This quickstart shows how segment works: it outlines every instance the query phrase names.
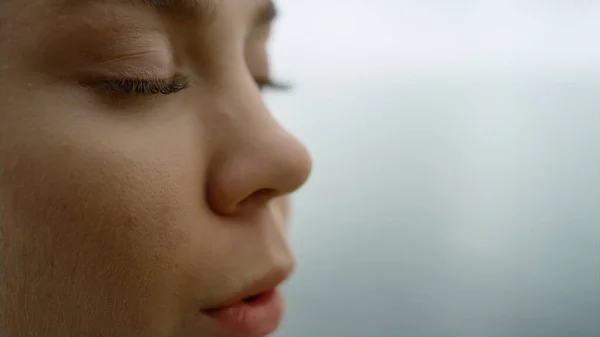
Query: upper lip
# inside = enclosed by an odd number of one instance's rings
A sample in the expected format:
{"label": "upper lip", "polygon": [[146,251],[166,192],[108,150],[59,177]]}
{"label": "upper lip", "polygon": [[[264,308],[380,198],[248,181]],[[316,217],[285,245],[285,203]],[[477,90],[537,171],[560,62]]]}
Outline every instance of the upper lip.
{"label": "upper lip", "polygon": [[288,266],[274,268],[265,274],[256,281],[229,298],[229,299],[223,302],[219,305],[208,310],[208,311],[230,306],[252,297],[257,296],[275,289],[279,285],[286,280],[293,271],[294,267],[293,265],[286,265]]}

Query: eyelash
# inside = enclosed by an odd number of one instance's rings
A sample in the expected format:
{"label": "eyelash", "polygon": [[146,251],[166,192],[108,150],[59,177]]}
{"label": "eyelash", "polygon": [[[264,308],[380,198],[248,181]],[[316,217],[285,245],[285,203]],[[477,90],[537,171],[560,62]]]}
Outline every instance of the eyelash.
{"label": "eyelash", "polygon": [[265,89],[268,89],[276,91],[288,91],[292,89],[292,88],[289,84],[277,82],[272,80],[269,78],[255,78],[254,80],[257,85],[261,91]]}
{"label": "eyelash", "polygon": [[[132,95],[148,96],[160,94],[165,95],[176,93],[185,89],[190,85],[187,78],[178,76],[168,80],[164,80],[160,79],[156,80],[132,79],[104,80],[103,83],[109,92],[122,93]],[[264,89],[270,89],[280,91],[286,91],[290,89],[290,85],[275,82],[267,78],[254,78],[255,82],[261,91]]]}
{"label": "eyelash", "polygon": [[186,77],[175,77],[166,81],[161,79],[155,80],[131,79],[107,80],[102,82],[110,93],[111,92],[145,96],[161,94],[166,95],[181,91],[187,88],[189,83]]}

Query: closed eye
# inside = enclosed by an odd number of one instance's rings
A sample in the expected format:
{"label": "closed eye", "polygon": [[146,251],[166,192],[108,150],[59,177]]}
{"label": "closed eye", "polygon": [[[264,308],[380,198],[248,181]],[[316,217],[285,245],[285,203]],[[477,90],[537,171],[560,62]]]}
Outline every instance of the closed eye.
{"label": "closed eye", "polygon": [[158,79],[149,80],[143,79],[129,79],[107,80],[103,81],[105,88],[110,92],[144,96],[160,94],[166,95],[178,92],[187,88],[189,83],[185,77],[178,76],[168,80]]}

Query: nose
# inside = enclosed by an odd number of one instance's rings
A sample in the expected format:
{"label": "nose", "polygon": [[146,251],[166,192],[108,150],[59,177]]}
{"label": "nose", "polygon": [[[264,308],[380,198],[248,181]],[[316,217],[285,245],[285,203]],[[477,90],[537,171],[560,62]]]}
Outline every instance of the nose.
{"label": "nose", "polygon": [[[227,140],[224,147],[214,158],[210,166],[207,187],[207,198],[209,206],[215,213],[226,216],[232,216],[262,208],[273,198],[294,192],[306,182],[311,172],[312,160],[305,146],[270,117],[270,113],[266,109],[250,122],[245,118],[245,123],[237,123],[235,130],[226,133]],[[268,113],[268,118],[263,117]]]}

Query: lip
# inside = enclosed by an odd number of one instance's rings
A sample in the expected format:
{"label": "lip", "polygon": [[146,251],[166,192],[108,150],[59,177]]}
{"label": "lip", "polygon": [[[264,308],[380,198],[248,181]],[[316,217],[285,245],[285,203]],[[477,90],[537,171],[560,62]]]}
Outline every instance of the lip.
{"label": "lip", "polygon": [[262,337],[272,334],[279,326],[282,320],[284,311],[284,304],[283,297],[277,288],[254,296],[247,300],[243,300],[228,306],[215,309],[211,309],[204,312],[215,322],[217,328],[234,336],[255,337]]}
{"label": "lip", "polygon": [[281,322],[285,308],[283,296],[277,288],[291,274],[293,267],[292,266],[284,268],[275,269],[250,286],[239,292],[228,300],[217,306],[201,312],[208,317],[215,323],[216,327],[229,335],[248,337],[262,337],[271,334],[277,329]]}

